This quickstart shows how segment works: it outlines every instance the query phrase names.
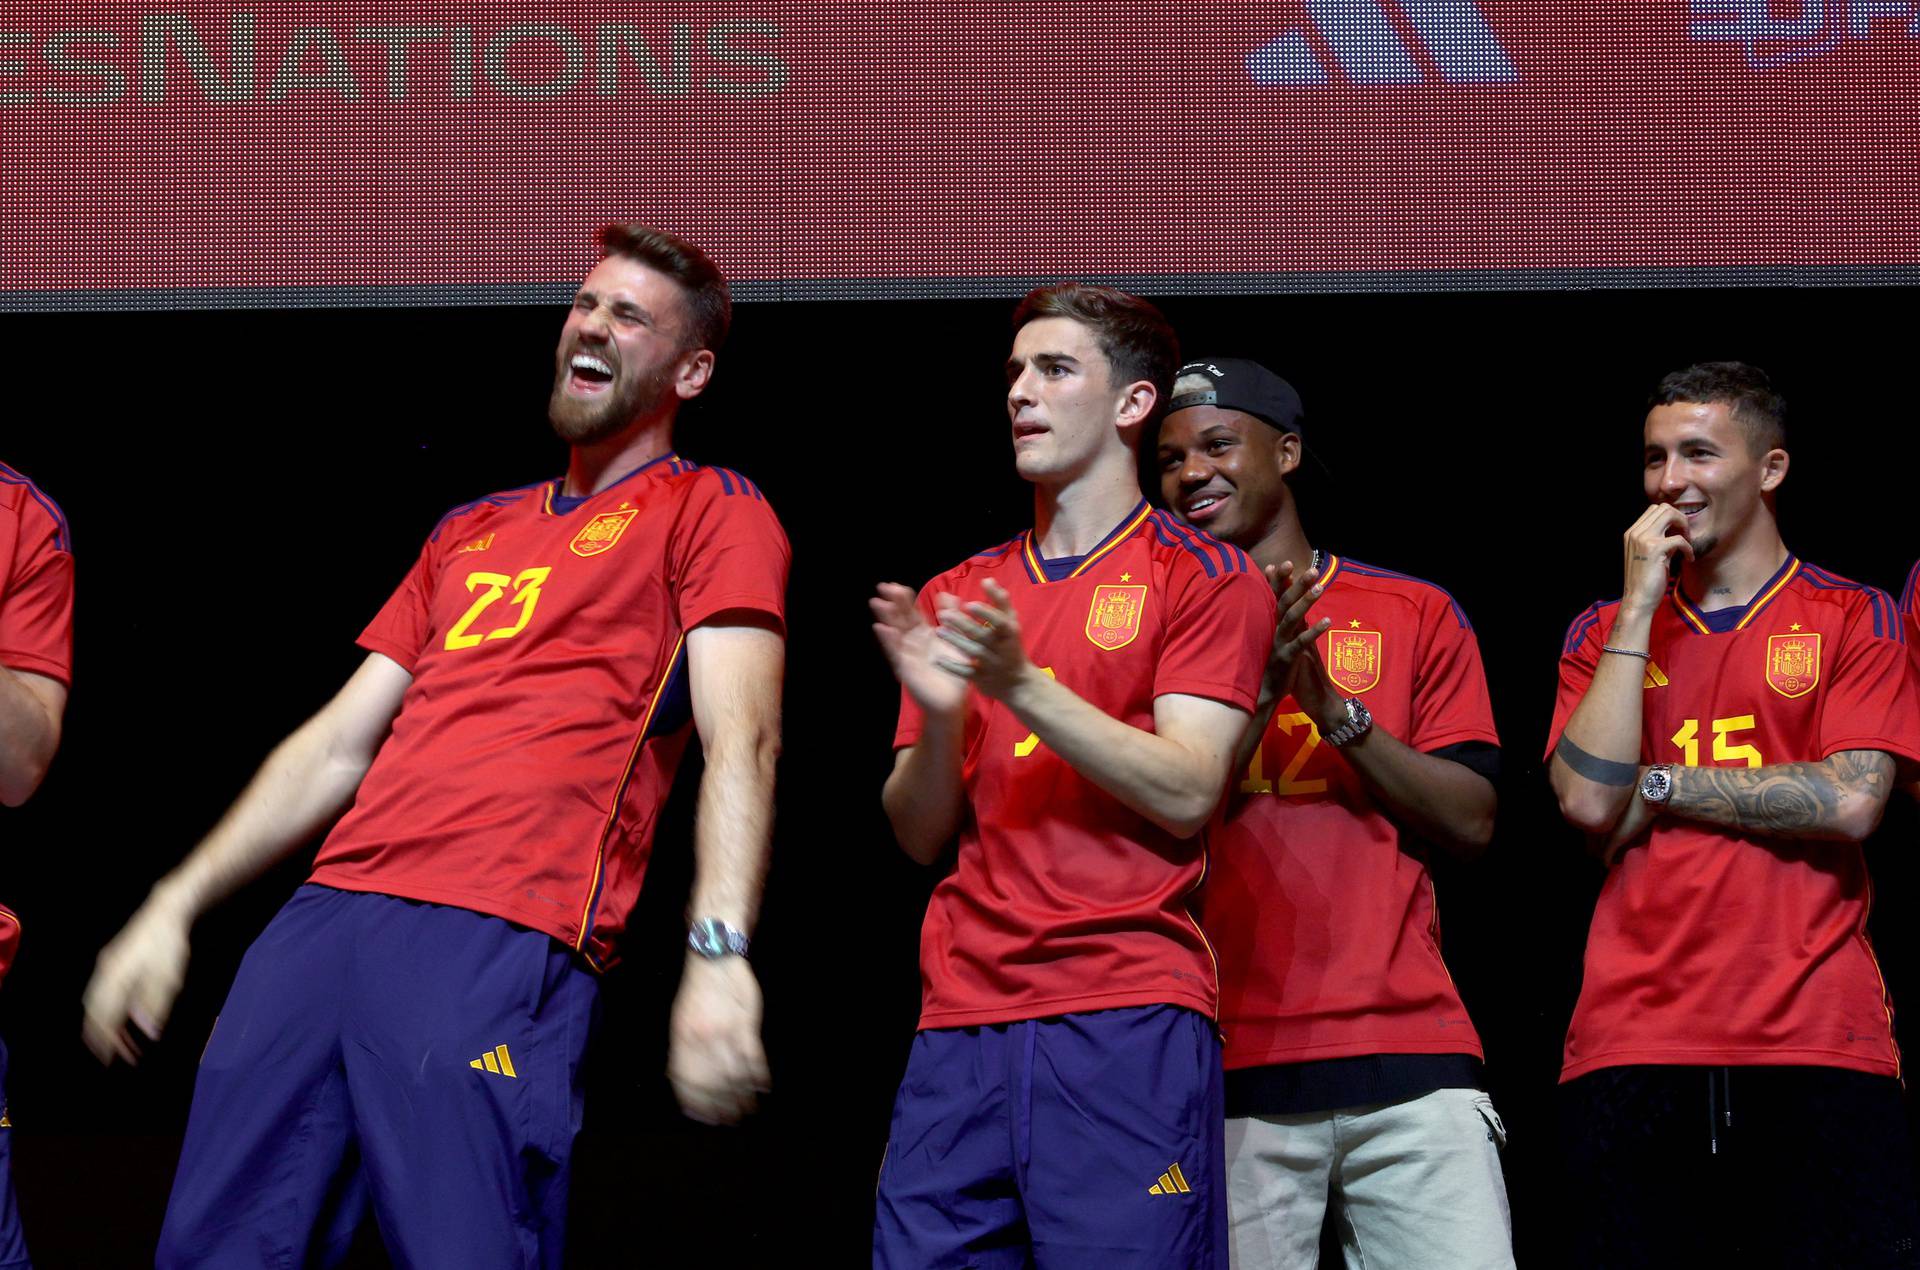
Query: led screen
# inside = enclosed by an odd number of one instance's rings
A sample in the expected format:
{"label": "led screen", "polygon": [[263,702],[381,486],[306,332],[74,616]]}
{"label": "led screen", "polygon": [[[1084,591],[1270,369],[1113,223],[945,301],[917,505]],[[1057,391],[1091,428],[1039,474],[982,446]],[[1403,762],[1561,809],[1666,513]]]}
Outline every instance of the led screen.
{"label": "led screen", "polygon": [[915,0],[645,4],[557,0],[219,4],[196,0],[5,0],[0,5],[0,306],[12,308],[525,301],[561,296],[591,258],[591,230],[611,218],[672,227],[710,249],[746,298],[1003,294],[1045,277],[1100,277],[1160,292],[1913,281],[1920,273],[1920,186],[1913,117],[1920,79],[1920,0],[1183,0]]}

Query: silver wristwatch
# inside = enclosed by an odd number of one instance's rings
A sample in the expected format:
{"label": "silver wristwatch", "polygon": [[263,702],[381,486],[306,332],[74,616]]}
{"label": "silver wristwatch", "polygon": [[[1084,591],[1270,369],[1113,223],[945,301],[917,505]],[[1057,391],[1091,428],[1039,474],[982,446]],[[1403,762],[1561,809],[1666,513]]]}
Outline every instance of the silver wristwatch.
{"label": "silver wristwatch", "polygon": [[1658,764],[1650,767],[1642,778],[1639,788],[1641,798],[1650,805],[1661,806],[1667,803],[1672,791],[1672,768],[1670,764]]}
{"label": "silver wristwatch", "polygon": [[730,955],[747,958],[750,944],[748,936],[721,920],[709,917],[695,920],[689,925],[688,945],[697,954],[712,961]]}
{"label": "silver wristwatch", "polygon": [[1373,726],[1373,718],[1367,706],[1356,698],[1345,698],[1346,721],[1331,732],[1324,734],[1323,739],[1333,747],[1341,747],[1363,736]]}

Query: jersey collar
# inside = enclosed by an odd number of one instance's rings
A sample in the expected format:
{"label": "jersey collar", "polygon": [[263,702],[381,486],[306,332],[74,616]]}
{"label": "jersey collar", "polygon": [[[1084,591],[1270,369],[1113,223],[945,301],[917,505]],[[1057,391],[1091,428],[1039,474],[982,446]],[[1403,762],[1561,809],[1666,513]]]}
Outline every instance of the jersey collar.
{"label": "jersey collar", "polygon": [[628,472],[605,488],[595,493],[581,496],[567,496],[561,493],[566,477],[562,475],[548,483],[544,494],[543,507],[546,514],[562,516],[568,514],[589,500],[607,492],[658,465],[671,462],[677,465],[682,462],[677,455],[671,451],[644,463]]}
{"label": "jersey collar", "polygon": [[[1115,529],[1081,559],[1080,564],[1061,581],[1080,576],[1129,537],[1145,521],[1151,510],[1144,497]],[[1042,558],[1037,550],[1032,529],[1022,534],[1020,542],[1020,555],[1030,580],[1038,586],[1050,583]]]}
{"label": "jersey collar", "polygon": [[1671,592],[1675,608],[1688,628],[1704,635],[1745,629],[1770,604],[1802,567],[1798,557],[1790,553],[1784,564],[1745,606],[1705,612],[1686,593],[1677,578],[1672,585]]}

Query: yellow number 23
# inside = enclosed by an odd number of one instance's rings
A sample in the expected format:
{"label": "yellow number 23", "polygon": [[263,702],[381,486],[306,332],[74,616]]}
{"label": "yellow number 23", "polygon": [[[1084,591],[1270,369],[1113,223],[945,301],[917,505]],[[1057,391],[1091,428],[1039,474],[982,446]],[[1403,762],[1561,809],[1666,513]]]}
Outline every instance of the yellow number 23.
{"label": "yellow number 23", "polygon": [[[542,586],[552,571],[550,565],[525,569],[515,577],[480,570],[469,574],[465,581],[468,592],[478,592],[477,598],[448,632],[444,646],[449,651],[477,646],[486,640],[511,638],[526,629],[533,617]],[[520,611],[511,625],[499,626],[483,634],[469,633],[469,629],[490,606],[507,594],[509,587],[513,590],[509,603]]]}

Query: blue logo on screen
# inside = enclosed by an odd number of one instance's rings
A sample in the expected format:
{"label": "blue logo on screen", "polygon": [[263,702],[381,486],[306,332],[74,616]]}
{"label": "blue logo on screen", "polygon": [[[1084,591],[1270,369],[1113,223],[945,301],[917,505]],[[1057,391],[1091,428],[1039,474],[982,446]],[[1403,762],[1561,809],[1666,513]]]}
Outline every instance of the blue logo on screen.
{"label": "blue logo on screen", "polygon": [[[1475,0],[1396,0],[1406,26],[1397,25],[1384,0],[1303,0],[1308,20],[1249,53],[1246,67],[1255,83],[1289,87],[1320,87],[1340,80],[1353,85],[1494,84],[1516,82],[1517,70]],[[1315,34],[1326,53],[1315,47]]]}
{"label": "blue logo on screen", "polygon": [[1833,51],[1846,41],[1862,41],[1891,28],[1909,37],[1920,37],[1920,0],[1799,0],[1797,6],[1772,0],[1689,0],[1690,34],[1696,41],[1742,45],[1748,64],[1755,69],[1769,69],[1815,58]]}

